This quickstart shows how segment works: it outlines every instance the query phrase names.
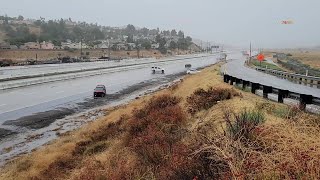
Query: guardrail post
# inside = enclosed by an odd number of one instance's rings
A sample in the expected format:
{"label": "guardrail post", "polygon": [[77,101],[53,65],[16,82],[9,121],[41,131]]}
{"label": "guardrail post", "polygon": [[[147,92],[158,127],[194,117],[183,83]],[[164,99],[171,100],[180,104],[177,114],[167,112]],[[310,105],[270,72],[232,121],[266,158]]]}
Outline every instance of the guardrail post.
{"label": "guardrail post", "polygon": [[279,103],[283,103],[283,99],[287,97],[288,97],[289,93],[289,91],[287,90],[283,90],[279,89],[278,92],[278,101]]}
{"label": "guardrail post", "polygon": [[236,78],[231,76],[230,77],[230,85],[234,85],[233,84],[236,80]]}
{"label": "guardrail post", "polygon": [[251,83],[251,91],[254,95],[255,93],[255,92],[258,88],[259,90],[260,84],[259,83]]}
{"label": "guardrail post", "polygon": [[228,83],[229,79],[229,75],[224,75],[224,82],[227,83]]}
{"label": "guardrail post", "polygon": [[237,78],[236,77],[235,83],[236,81],[236,85],[241,84],[242,80]]}
{"label": "guardrail post", "polygon": [[242,88],[244,91],[249,84],[249,81],[244,81],[243,79],[242,84]]}
{"label": "guardrail post", "polygon": [[306,106],[306,104],[312,104],[313,96],[311,95],[300,94],[300,108],[301,110],[305,110]]}
{"label": "guardrail post", "polygon": [[263,85],[263,96],[264,98],[268,98],[268,93],[272,93],[272,87],[271,86],[267,86]]}

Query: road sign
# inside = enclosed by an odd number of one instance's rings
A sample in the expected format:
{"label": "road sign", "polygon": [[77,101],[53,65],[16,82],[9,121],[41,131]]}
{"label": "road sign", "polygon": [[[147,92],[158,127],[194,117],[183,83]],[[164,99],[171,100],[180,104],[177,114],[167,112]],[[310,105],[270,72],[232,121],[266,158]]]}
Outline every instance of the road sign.
{"label": "road sign", "polygon": [[257,57],[257,58],[260,62],[264,60],[265,58],[263,54],[259,54]]}

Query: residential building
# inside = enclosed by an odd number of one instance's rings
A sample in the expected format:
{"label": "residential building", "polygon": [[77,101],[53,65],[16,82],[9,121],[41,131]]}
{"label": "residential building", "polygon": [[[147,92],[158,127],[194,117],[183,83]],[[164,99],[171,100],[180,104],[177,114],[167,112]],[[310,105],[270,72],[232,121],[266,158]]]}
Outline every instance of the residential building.
{"label": "residential building", "polygon": [[26,43],[19,48],[23,49],[40,49],[40,44],[37,42],[28,42]]}
{"label": "residential building", "polygon": [[151,44],[151,49],[158,49],[159,47],[159,43],[153,43],[155,44]]}
{"label": "residential building", "polygon": [[11,49],[10,44],[6,43],[0,43],[0,49]]}
{"label": "residential building", "polygon": [[10,45],[10,49],[14,50],[18,49],[18,46],[14,45]]}
{"label": "residential building", "polygon": [[[107,42],[103,42],[99,44],[94,46],[95,49],[108,49],[109,48],[109,44]],[[112,47],[112,44],[110,44],[110,47]]]}
{"label": "residential building", "polygon": [[[70,48],[71,49],[81,49],[81,42],[77,43],[63,42],[61,44],[61,48],[64,49]],[[84,43],[82,43],[82,49],[88,49],[88,46]]]}
{"label": "residential building", "polygon": [[128,47],[123,43],[118,43],[120,44],[116,44],[117,50],[128,50]]}
{"label": "residential building", "polygon": [[131,50],[136,48],[136,44],[134,43],[127,43],[127,45],[128,49],[132,49]]}
{"label": "residential building", "polygon": [[54,44],[50,42],[46,42],[44,40],[41,44],[40,42],[40,47],[41,49],[45,49],[49,50],[54,49]]}

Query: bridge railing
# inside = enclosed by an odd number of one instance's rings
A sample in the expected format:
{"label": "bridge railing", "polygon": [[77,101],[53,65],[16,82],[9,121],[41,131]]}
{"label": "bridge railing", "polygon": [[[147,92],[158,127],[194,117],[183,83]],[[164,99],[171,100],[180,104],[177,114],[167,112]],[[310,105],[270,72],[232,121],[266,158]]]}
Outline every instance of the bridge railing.
{"label": "bridge railing", "polygon": [[318,88],[320,88],[320,77],[310,76],[299,74],[282,71],[270,69],[259,67],[255,67],[256,70],[259,71],[267,73],[272,75],[277,76],[284,79],[288,79],[289,80],[297,83],[302,84],[313,86],[315,86]]}
{"label": "bridge railing", "polygon": [[305,94],[301,94],[284,89],[281,89],[266,85],[258,83],[251,82],[246,80],[239,79],[239,78],[225,74],[223,75],[224,81],[224,82],[228,83],[231,85],[236,85],[234,84],[241,85],[242,89],[246,89],[248,87],[250,88],[252,93],[256,95],[256,91],[261,91],[262,89],[262,94],[264,98],[268,99],[268,95],[271,94],[276,94],[277,96],[277,102],[282,103],[283,103],[285,98],[289,98],[293,100],[297,100],[301,109],[305,110],[306,109],[306,105],[312,104],[318,106],[319,109],[318,109],[317,113],[320,113],[320,97],[316,97],[311,95]]}

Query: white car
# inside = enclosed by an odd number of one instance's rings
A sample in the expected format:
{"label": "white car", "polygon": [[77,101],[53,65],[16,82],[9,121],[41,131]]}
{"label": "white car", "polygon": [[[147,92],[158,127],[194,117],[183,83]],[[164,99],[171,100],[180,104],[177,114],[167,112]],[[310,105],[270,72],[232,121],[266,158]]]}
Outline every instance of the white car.
{"label": "white car", "polygon": [[188,71],[187,69],[187,74],[195,74],[201,72],[195,69],[189,69]]}
{"label": "white car", "polygon": [[160,73],[163,74],[165,73],[165,70],[162,68],[156,66],[151,68],[152,72],[152,74]]}

